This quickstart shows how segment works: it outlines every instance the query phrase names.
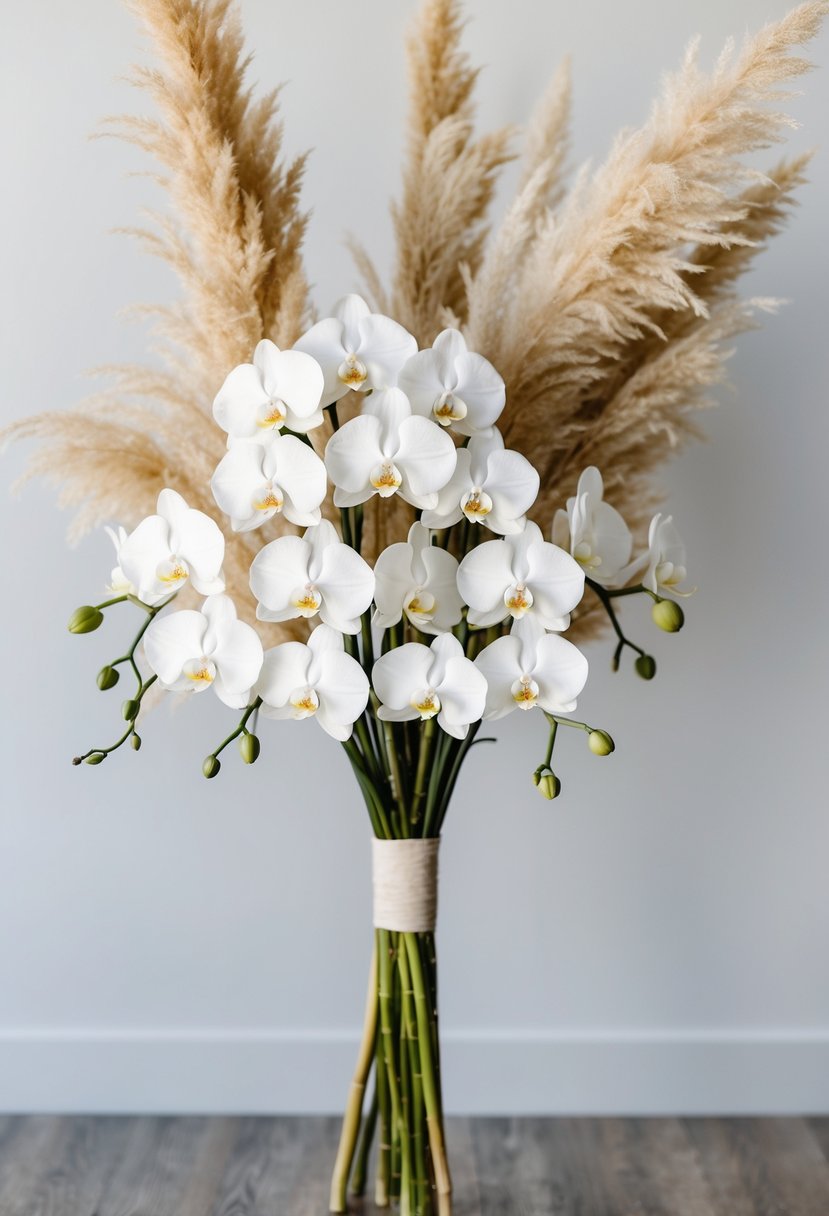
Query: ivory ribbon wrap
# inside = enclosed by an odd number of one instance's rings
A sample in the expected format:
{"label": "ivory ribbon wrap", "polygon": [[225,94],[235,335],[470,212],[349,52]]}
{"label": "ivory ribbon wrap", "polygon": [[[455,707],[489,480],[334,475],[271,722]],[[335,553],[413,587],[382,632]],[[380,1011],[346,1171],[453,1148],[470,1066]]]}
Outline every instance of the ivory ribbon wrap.
{"label": "ivory ribbon wrap", "polygon": [[436,924],[437,904],[437,882],[439,838],[388,840],[372,838],[373,899],[373,921],[374,927],[403,932],[426,932],[434,930]]}

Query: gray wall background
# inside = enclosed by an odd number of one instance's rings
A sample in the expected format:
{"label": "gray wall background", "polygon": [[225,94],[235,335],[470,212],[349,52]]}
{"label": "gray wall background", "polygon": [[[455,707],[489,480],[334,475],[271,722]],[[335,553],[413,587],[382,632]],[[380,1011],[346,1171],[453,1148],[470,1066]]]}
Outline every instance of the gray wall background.
{"label": "gray wall background", "polygon": [[[826,217],[829,152],[819,155],[794,225],[762,260],[746,291],[791,298],[780,316],[740,342],[722,408],[706,419],[711,443],[689,450],[663,477],[689,546],[692,581],[700,585],[681,637],[654,637],[646,609],[631,605],[626,619],[651,642],[661,670],[653,685],[609,672],[610,644],[591,648],[592,678],[579,708],[617,737],[617,755],[603,762],[566,737],[558,759],[566,794],[551,806],[535,795],[528,775],[543,753],[542,723],[517,714],[501,728],[498,748],[473,752],[445,835],[440,942],[448,1104],[455,1110],[818,1110],[829,1106],[829,1017],[826,766],[827,596]],[[31,485],[18,500],[4,498],[0,867],[0,1108],[334,1110],[343,1099],[361,1011],[370,938],[368,826],[343,756],[312,724],[271,731],[265,759],[251,771],[232,764],[210,785],[199,776],[200,758],[225,731],[228,714],[207,698],[148,720],[142,755],[123,754],[100,769],[71,769],[70,756],[113,731],[119,704],[96,694],[93,674],[119,643],[114,629],[77,640],[64,631],[69,610],[94,596],[110,567],[109,540],[96,534],[70,552],[50,490]],[[126,303],[170,297],[171,276],[108,228],[131,224],[155,195],[137,151],[86,138],[103,114],[146,107],[118,78],[142,50],[132,19],[113,0],[42,1],[7,11],[0,54],[6,184],[0,192],[2,419],[65,407],[85,394],[84,368],[144,356],[146,334],[115,317]],[[288,149],[314,148],[304,195],[314,208],[306,258],[322,309],[355,283],[341,235],[357,231],[384,266],[391,250],[387,200],[397,190],[404,114],[403,35],[412,4],[314,2],[303,6],[242,0],[256,77],[268,86],[283,79]],[[710,62],[726,37],[784,13],[784,0],[546,4],[472,4],[466,45],[485,69],[480,87],[482,125],[523,120],[563,51],[575,54],[575,158],[602,156],[619,124],[640,122],[661,75],[698,31]],[[824,140],[827,71],[808,77],[792,149]],[[3,457],[4,485],[23,467],[21,450]],[[813,56],[829,64],[826,35]]]}

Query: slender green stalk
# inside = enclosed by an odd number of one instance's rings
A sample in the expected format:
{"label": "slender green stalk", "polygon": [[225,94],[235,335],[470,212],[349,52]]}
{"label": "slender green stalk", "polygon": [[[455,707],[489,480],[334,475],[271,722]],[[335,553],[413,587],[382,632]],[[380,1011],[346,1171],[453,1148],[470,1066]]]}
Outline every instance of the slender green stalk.
{"label": "slender green stalk", "polygon": [[426,1107],[429,1144],[435,1177],[438,1206],[438,1216],[448,1216],[451,1212],[451,1181],[445,1149],[441,1103],[433,1053],[430,1049],[432,1037],[431,1019],[432,1015],[426,989],[416,933],[404,933],[403,937],[407,951],[414,995],[418,1033],[424,1102]]}
{"label": "slender green stalk", "polygon": [[377,949],[375,940],[370,967],[362,1038],[357,1062],[349,1091],[331,1185],[329,1210],[333,1213],[345,1213],[347,1209],[347,1183],[356,1146],[360,1125],[364,1095],[376,1043],[378,1014],[377,975]]}
{"label": "slender green stalk", "polygon": [[350,1185],[351,1194],[359,1197],[365,1195],[368,1169],[368,1160],[378,1121],[379,1102],[378,1095],[378,1087],[376,1079],[371,1101],[362,1123],[359,1141],[353,1163]]}
{"label": "slender green stalk", "polygon": [[385,1208],[389,1206],[391,1190],[391,1158],[392,1120],[389,1088],[386,1070],[384,1041],[382,1035],[378,1033],[375,1065],[378,1102],[380,1117],[380,1129],[375,1184],[375,1203],[378,1208]]}
{"label": "slender green stalk", "polygon": [[[380,1035],[383,1043],[384,1061],[390,1096],[393,1147],[398,1146],[401,1163],[401,1177],[408,1180],[411,1176],[411,1160],[409,1140],[403,1118],[400,1089],[398,1080],[392,1003],[393,999],[392,950],[390,931],[381,928],[377,930],[377,943],[379,966],[379,995]],[[401,1202],[401,1212],[407,1211],[408,1207],[404,1209]]]}

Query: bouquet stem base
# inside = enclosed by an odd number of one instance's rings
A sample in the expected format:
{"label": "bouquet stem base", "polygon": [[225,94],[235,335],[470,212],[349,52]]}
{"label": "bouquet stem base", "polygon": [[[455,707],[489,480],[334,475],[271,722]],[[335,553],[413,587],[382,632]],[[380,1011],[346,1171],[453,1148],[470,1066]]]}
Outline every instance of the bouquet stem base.
{"label": "bouquet stem base", "polygon": [[[376,1140],[374,1196],[377,1207],[399,1206],[400,1216],[452,1216],[451,1179],[446,1155],[442,1104],[437,1006],[437,966],[433,932],[400,932],[379,928],[375,932],[362,1039],[349,1092],[331,1186],[330,1211],[338,1214],[348,1211],[348,1192],[358,1196],[365,1194],[372,1146]],[[366,1106],[365,1095],[373,1072],[373,1093]]]}

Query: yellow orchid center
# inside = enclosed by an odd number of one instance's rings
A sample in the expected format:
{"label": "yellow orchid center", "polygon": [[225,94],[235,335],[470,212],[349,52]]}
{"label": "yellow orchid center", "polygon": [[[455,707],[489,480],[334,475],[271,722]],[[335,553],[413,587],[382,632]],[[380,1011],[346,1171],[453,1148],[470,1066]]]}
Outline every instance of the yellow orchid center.
{"label": "yellow orchid center", "polygon": [[532,593],[524,583],[519,583],[508,589],[504,596],[504,604],[514,619],[521,619],[532,606],[534,601]]}
{"label": "yellow orchid center", "polygon": [[208,686],[214,681],[216,674],[215,665],[208,659],[203,656],[189,660],[184,666],[182,672],[185,677],[190,680],[197,690]]}
{"label": "yellow orchid center", "polygon": [[446,392],[437,399],[433,407],[433,413],[436,420],[443,426],[447,426],[466,417],[468,411],[465,403],[451,392]]}
{"label": "yellow orchid center", "polygon": [[283,506],[284,501],[278,488],[269,482],[253,499],[253,506],[256,511],[273,511],[280,512]]}
{"label": "yellow orchid center", "polygon": [[322,602],[321,596],[317,589],[311,584],[307,584],[304,588],[299,589],[292,597],[292,604],[302,617],[312,617],[318,612]]}
{"label": "yellow orchid center", "polygon": [[280,429],[284,424],[287,416],[285,405],[281,400],[272,398],[268,403],[261,408],[257,418],[257,426],[262,429]]}
{"label": "yellow orchid center", "polygon": [[405,613],[409,620],[416,626],[428,623],[432,620],[437,607],[435,597],[427,591],[417,587],[405,601],[403,607]]}
{"label": "yellow orchid center", "polygon": [[290,703],[293,709],[293,717],[298,720],[314,715],[319,707],[319,699],[315,691],[309,687],[295,691],[290,698]]}
{"label": "yellow orchid center", "polygon": [[523,710],[529,710],[536,704],[539,694],[539,687],[531,676],[525,675],[514,682],[511,687],[511,694],[518,707]]}
{"label": "yellow orchid center", "polygon": [[177,587],[189,578],[189,569],[186,562],[175,556],[159,564],[156,571],[156,575],[160,583],[170,588]]}
{"label": "yellow orchid center", "polygon": [[432,718],[440,712],[441,706],[440,700],[436,693],[431,689],[426,689],[421,691],[413,696],[410,703],[412,707],[418,712],[422,720],[427,720]]}
{"label": "yellow orchid center", "polygon": [[385,461],[373,470],[370,477],[370,482],[373,488],[378,492],[381,497],[388,497],[394,494],[402,484],[402,475],[392,461]]}
{"label": "yellow orchid center", "polygon": [[464,516],[471,522],[480,523],[491,513],[493,506],[491,497],[480,488],[474,488],[465,495],[460,504]]}
{"label": "yellow orchid center", "polygon": [[348,356],[340,365],[337,374],[339,380],[353,390],[359,391],[366,382],[368,375],[368,371],[364,363],[353,354]]}

